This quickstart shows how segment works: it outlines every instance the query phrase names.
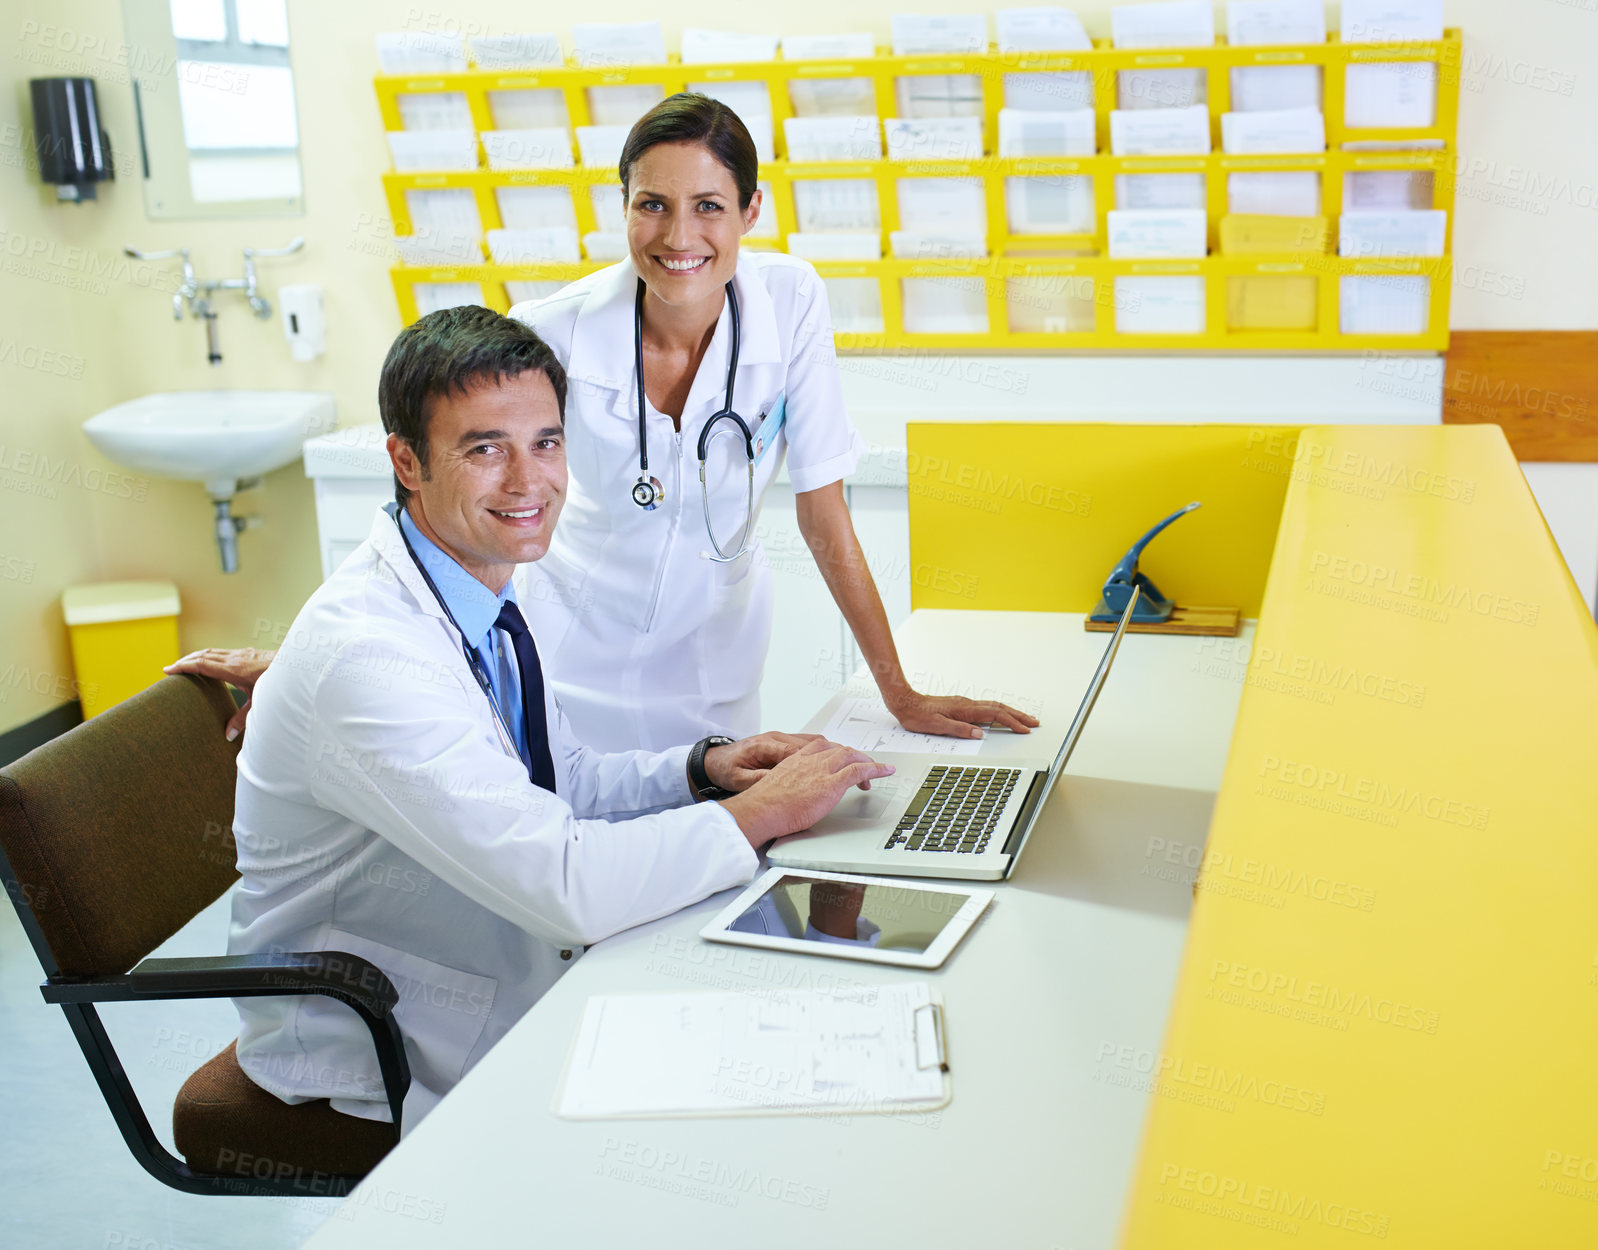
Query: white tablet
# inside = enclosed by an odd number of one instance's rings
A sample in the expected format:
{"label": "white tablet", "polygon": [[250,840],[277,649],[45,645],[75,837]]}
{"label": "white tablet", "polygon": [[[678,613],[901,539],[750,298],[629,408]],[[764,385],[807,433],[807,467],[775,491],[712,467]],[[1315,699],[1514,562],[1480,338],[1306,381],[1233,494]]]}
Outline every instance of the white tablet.
{"label": "white tablet", "polygon": [[922,884],[903,880],[773,867],[755,881],[699,932],[705,940],[925,969],[938,968],[994,898],[992,889]]}

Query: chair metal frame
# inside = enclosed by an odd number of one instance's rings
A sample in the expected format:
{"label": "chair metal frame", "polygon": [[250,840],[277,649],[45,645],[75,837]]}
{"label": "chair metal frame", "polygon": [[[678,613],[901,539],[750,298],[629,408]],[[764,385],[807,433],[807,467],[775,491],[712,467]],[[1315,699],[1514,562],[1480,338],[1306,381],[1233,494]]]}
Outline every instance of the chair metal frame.
{"label": "chair metal frame", "polygon": [[353,1009],[371,1033],[397,1142],[401,1131],[403,1100],[412,1080],[403,1037],[393,1012],[400,994],[381,968],[357,955],[334,951],[143,960],[130,971],[118,976],[76,977],[62,974],[29,899],[29,888],[19,881],[1,845],[0,877],[45,974],[40,991],[45,1002],[60,1006],[129,1150],[144,1169],[167,1186],[189,1193],[264,1196],[345,1196],[364,1176],[310,1172],[280,1161],[270,1161],[270,1174],[258,1175],[253,1168],[238,1175],[197,1171],[165,1149],[155,1134],[95,1008],[97,1003],[314,994],[332,997]]}

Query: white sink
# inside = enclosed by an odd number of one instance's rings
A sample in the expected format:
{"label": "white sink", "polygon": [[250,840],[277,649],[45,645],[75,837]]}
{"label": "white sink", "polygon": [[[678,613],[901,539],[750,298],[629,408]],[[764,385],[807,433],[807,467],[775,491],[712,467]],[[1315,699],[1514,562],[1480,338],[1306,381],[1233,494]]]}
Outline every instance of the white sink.
{"label": "white sink", "polygon": [[240,479],[256,477],[298,460],[305,439],[330,432],[336,427],[335,400],[330,393],[295,391],[212,390],[152,394],[114,406],[88,419],[82,428],[89,439],[105,456],[127,467],[170,478],[203,482],[214,499],[232,498]]}

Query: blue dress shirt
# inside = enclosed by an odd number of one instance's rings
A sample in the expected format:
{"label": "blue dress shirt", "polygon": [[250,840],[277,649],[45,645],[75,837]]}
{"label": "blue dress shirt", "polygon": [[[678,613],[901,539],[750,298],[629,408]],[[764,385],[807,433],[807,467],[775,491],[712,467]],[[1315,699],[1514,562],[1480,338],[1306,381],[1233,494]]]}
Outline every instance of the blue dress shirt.
{"label": "blue dress shirt", "polygon": [[509,642],[494,626],[505,601],[517,602],[511,578],[497,595],[423,534],[404,509],[399,509],[399,523],[423,567],[434,582],[446,606],[485,665],[497,704],[524,761],[529,753],[522,704],[522,683]]}

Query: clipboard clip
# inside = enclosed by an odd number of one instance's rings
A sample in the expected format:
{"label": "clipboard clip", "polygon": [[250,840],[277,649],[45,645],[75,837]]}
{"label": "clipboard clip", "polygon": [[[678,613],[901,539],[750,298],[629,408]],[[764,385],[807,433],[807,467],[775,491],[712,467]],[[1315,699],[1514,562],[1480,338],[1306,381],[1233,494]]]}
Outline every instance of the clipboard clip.
{"label": "clipboard clip", "polygon": [[925,1070],[935,1068],[945,1072],[949,1071],[944,1011],[942,1002],[929,1002],[916,1008],[913,1017],[918,1069]]}

